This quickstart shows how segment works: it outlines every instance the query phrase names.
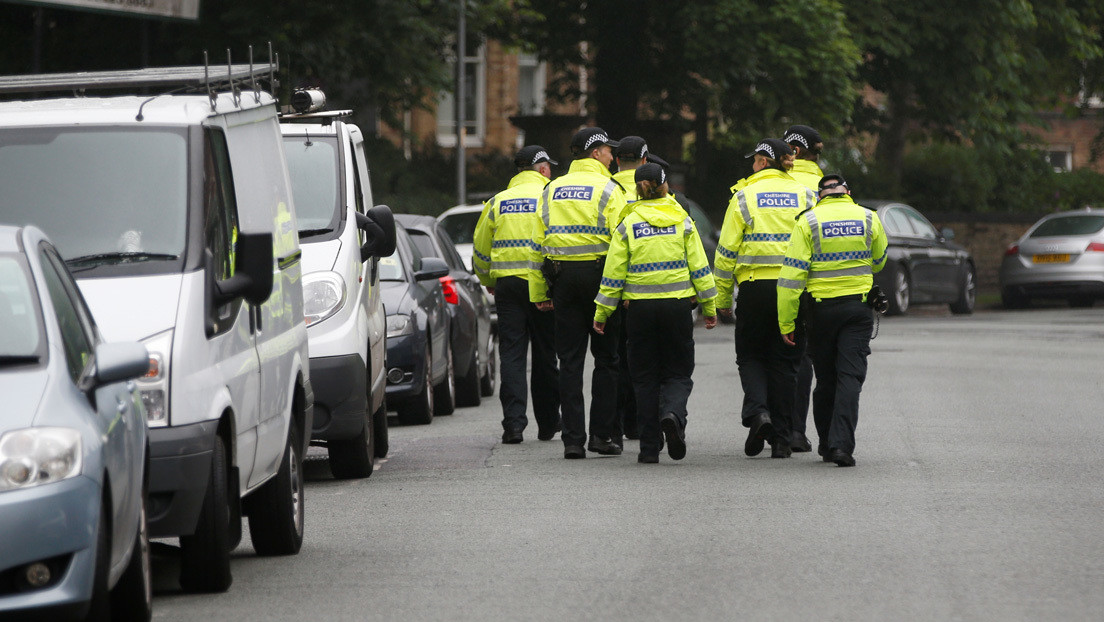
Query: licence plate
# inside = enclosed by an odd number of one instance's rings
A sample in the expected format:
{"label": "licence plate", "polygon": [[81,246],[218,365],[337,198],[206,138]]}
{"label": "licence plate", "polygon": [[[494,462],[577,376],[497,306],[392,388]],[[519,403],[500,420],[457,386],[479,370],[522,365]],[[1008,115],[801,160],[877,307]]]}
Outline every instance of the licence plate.
{"label": "licence plate", "polygon": [[1068,263],[1070,260],[1070,254],[1037,254],[1032,257],[1033,263]]}

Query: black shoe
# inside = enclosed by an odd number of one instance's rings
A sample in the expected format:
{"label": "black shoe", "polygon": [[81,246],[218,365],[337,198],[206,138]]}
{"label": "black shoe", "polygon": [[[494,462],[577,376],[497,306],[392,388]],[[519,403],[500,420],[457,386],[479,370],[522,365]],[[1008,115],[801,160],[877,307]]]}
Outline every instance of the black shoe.
{"label": "black shoe", "polygon": [[745,445],[745,454],[750,457],[757,456],[763,451],[766,439],[773,433],[773,427],[771,423],[769,415],[764,412],[750,419],[749,433]]}
{"label": "black shoe", "polygon": [[851,453],[836,449],[831,449],[825,461],[834,462],[840,467],[852,467],[856,465],[856,462]]}
{"label": "black shoe", "polygon": [[561,431],[562,427],[560,423],[557,423],[553,429],[549,431],[543,430],[539,430],[537,436],[538,440],[543,441],[548,441],[553,439],[557,433]]}
{"label": "black shoe", "polygon": [[791,458],[792,450],[788,441],[784,441],[781,439],[777,439],[772,444],[771,458],[776,458],[778,459]]}
{"label": "black shoe", "polygon": [[668,454],[673,460],[680,460],[685,457],[686,453],[685,432],[674,413],[667,413],[660,418],[660,423],[666,442]]}
{"label": "black shoe", "polygon": [[590,451],[603,455],[621,455],[623,450],[621,445],[611,439],[591,436],[587,448]]}
{"label": "black shoe", "polygon": [[659,462],[659,457],[658,453],[646,452],[642,452],[638,454],[638,463],[654,464]]}
{"label": "black shoe", "polygon": [[518,444],[523,442],[523,431],[514,429],[516,430],[504,430],[502,437],[502,442],[505,444]]}
{"label": "black shoe", "polygon": [[805,434],[801,432],[794,432],[792,436],[791,448],[792,452],[797,453],[811,452],[812,448],[811,443]]}
{"label": "black shoe", "polygon": [[829,462],[833,461],[830,458],[832,450],[824,445],[819,443],[817,450],[818,455],[822,457],[822,462]]}
{"label": "black shoe", "polygon": [[564,449],[564,459],[582,459],[586,457],[586,453],[583,447],[579,445],[567,445]]}

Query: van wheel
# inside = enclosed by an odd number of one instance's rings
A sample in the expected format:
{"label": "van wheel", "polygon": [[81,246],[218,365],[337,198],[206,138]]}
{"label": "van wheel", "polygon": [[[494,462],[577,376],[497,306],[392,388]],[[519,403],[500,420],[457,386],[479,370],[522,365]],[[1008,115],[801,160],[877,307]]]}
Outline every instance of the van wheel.
{"label": "van wheel", "polygon": [[473,348],[469,362],[466,375],[458,379],[456,383],[456,405],[461,406],[478,406],[481,402],[481,379],[477,348]]}
{"label": "van wheel", "polygon": [[906,268],[900,264],[893,264],[893,271],[892,290],[888,293],[889,305],[886,315],[901,315],[907,312],[910,305],[911,291],[911,282]]}
{"label": "van wheel", "polygon": [[251,506],[263,510],[250,512],[249,523],[251,540],[258,555],[264,556],[297,554],[301,547],[304,530],[304,485],[301,458],[301,445],[298,439],[299,434],[293,422],[290,427],[283,459],[277,474],[254,493]]}
{"label": "van wheel", "polygon": [[179,580],[182,588],[187,592],[224,592],[230,587],[232,580],[230,565],[230,515],[228,495],[226,451],[221,437],[216,436],[212,456],[212,462],[206,492],[195,531],[191,536],[180,537],[181,553],[181,567]]}
{"label": "van wheel", "polygon": [[375,451],[372,416],[365,416],[361,431],[354,438],[328,441],[328,452],[331,470],[335,478],[342,479],[367,478],[372,474]]}
{"label": "van wheel", "polygon": [[146,491],[144,485],[141,497],[139,523],[135,536],[130,562],[111,593],[111,611],[113,619],[143,622],[148,622],[152,616],[152,575],[146,513]]}
{"label": "van wheel", "polygon": [[492,332],[489,338],[489,342],[487,352],[488,359],[485,373],[481,379],[481,395],[484,397],[489,397],[494,395],[496,387],[498,354],[497,353],[497,336]]}
{"label": "van wheel", "polygon": [[439,385],[435,386],[433,390],[434,396],[434,415],[439,416],[444,416],[453,414],[456,404],[456,387],[454,374],[455,370],[453,358],[453,351],[450,342],[446,342],[446,350],[445,354],[447,363],[445,377]]}
{"label": "van wheel", "polygon": [[386,458],[389,452],[389,437],[386,400],[373,416],[373,437],[375,445],[375,458]]}
{"label": "van wheel", "polygon": [[431,423],[434,415],[434,394],[431,377],[432,362],[431,349],[427,338],[423,381],[421,391],[400,406],[397,413],[399,421],[404,425],[423,425]]}
{"label": "van wheel", "polygon": [[950,305],[951,312],[955,314],[971,314],[974,310],[976,299],[976,275],[974,267],[970,264],[965,264],[960,284],[960,287],[958,299]]}

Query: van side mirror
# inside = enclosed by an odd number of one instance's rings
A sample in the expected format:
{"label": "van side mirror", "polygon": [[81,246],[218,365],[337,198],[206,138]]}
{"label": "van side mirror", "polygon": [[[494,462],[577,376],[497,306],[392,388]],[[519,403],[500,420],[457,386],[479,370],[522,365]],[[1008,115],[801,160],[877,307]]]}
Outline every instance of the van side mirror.
{"label": "van side mirror", "polygon": [[422,260],[422,268],[414,274],[415,281],[421,281],[435,279],[449,275],[451,269],[443,259],[435,257],[424,257]]}
{"label": "van side mirror", "polygon": [[263,304],[271,295],[273,284],[273,237],[271,233],[239,234],[236,248],[235,273],[231,278],[216,282],[214,289],[216,307],[220,306],[243,296],[247,302],[255,306]]}
{"label": "van side mirror", "polygon": [[372,257],[385,257],[394,253],[396,246],[396,240],[395,227],[393,215],[389,207],[385,205],[376,205],[365,214],[356,213],[357,227],[366,233],[366,243],[360,248],[361,262],[366,261]]}
{"label": "van side mirror", "polygon": [[101,343],[95,347],[95,379],[98,386],[138,378],[147,374],[150,363],[148,351],[144,345],[134,342],[122,342],[118,343]]}

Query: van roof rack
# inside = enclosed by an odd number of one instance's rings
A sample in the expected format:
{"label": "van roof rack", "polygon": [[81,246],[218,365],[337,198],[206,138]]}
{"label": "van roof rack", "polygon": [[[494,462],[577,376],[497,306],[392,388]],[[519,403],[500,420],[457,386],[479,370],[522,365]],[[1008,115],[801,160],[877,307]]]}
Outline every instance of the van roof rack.
{"label": "van roof rack", "polygon": [[330,125],[334,120],[351,117],[354,111],[350,109],[345,110],[319,111],[306,113],[288,112],[281,112],[279,115],[280,122],[291,122],[320,123],[324,125]]}

